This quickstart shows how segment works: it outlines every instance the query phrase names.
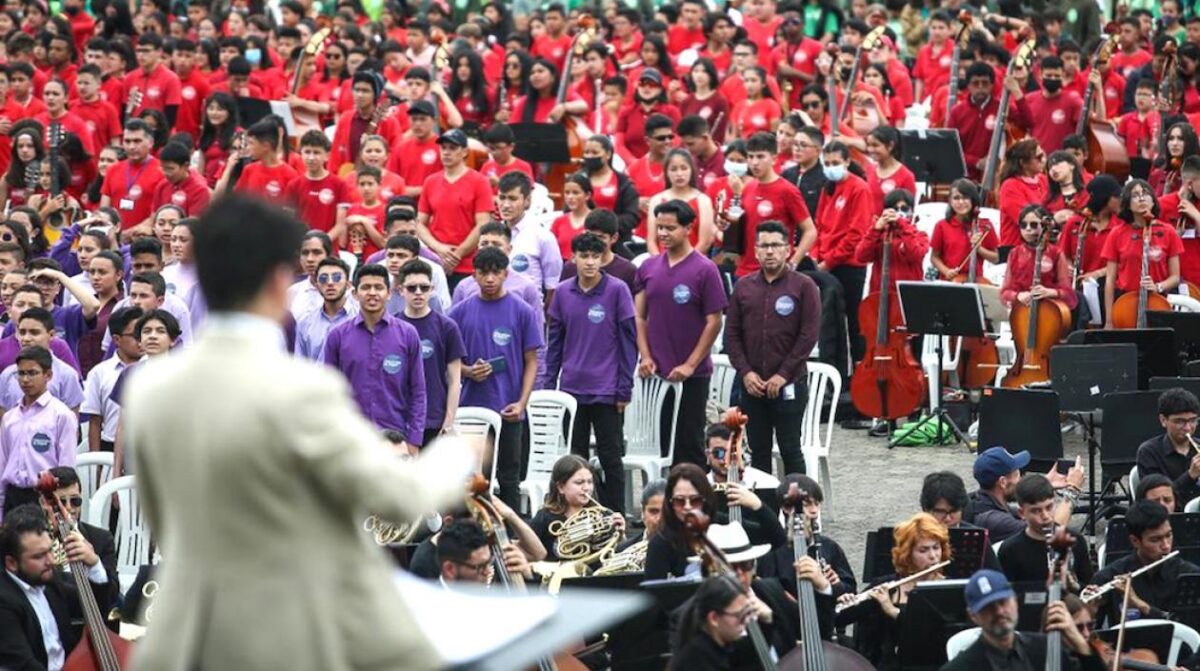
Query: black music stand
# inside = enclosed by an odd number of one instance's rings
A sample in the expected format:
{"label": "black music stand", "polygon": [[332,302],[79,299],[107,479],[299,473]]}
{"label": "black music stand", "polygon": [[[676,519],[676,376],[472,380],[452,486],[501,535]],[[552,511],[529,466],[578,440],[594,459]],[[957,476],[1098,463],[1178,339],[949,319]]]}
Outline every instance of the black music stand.
{"label": "black music stand", "polygon": [[1067,344],[1074,345],[1132,343],[1137,346],[1138,374],[1138,389],[1147,389],[1150,377],[1157,376],[1178,376],[1180,365],[1177,356],[1177,352],[1175,332],[1171,329],[1145,329],[1091,330],[1073,332],[1067,336]]}
{"label": "black music stand", "polygon": [[1200,626],[1200,574],[1190,573],[1181,575],[1176,584],[1170,609],[1174,619],[1193,628]]}
{"label": "black music stand", "polygon": [[1181,388],[1200,396],[1200,378],[1194,377],[1152,377],[1150,380],[1149,390],[1165,390],[1175,388]]}
{"label": "black music stand", "polygon": [[[1170,623],[1163,623],[1137,627],[1127,627],[1125,631],[1124,644],[1122,652],[1127,652],[1134,649],[1148,649],[1154,651],[1160,660],[1168,660],[1174,636],[1174,626]],[[1096,636],[1115,648],[1119,632],[1116,628],[1095,631]]]}
{"label": "black music stand", "polygon": [[515,138],[514,155],[531,163],[567,163],[571,161],[567,138],[566,128],[560,124],[522,123],[509,124]]}
{"label": "black music stand", "polygon": [[951,528],[950,533],[950,538],[952,562],[946,569],[946,577],[952,579],[967,579],[974,573],[984,567],[987,550],[989,549],[989,535],[987,530],[982,528]]}
{"label": "black music stand", "polygon": [[1059,395],[1061,409],[1075,418],[1083,428],[1088,451],[1088,477],[1089,481],[1087,530],[1090,536],[1095,536],[1096,511],[1096,457],[1099,453],[1099,443],[1096,437],[1096,413],[1100,410],[1105,393],[1135,391],[1137,387],[1137,345],[1132,343],[1069,345],[1054,346],[1050,352],[1051,386]]}
{"label": "black music stand", "polygon": [[1123,505],[1133,498],[1133,493],[1127,490],[1121,480],[1136,464],[1138,447],[1145,441],[1162,434],[1163,430],[1158,418],[1158,391],[1131,391],[1105,394],[1102,403],[1102,409],[1104,421],[1100,451],[1101,459],[1102,489],[1098,500],[1102,508],[1105,501],[1119,505]]}
{"label": "black music stand", "polygon": [[1189,361],[1200,359],[1200,313],[1165,311],[1146,311],[1147,326],[1151,328],[1169,328],[1174,330],[1181,363],[1185,364]]}
{"label": "black music stand", "polygon": [[1027,389],[985,388],[981,404],[978,439],[981,450],[996,446],[1020,446],[1031,454],[1030,470],[1043,472],[1063,456],[1062,436],[1060,428],[1058,394],[1052,390]]}
{"label": "black music stand", "polygon": [[[652,605],[634,616],[624,620],[609,630],[609,646],[611,669],[629,671],[648,668],[661,668],[670,655],[671,613],[690,599],[702,583],[695,580],[661,580],[644,582],[639,591],[652,598]],[[575,593],[587,591],[579,588]]]}
{"label": "black music stand", "polygon": [[902,154],[901,160],[914,174],[916,181],[928,184],[948,184],[967,175],[958,129],[931,129],[927,130],[900,130]]}
{"label": "black music stand", "polygon": [[936,377],[937,408],[931,412],[927,420],[918,422],[910,429],[893,438],[886,446],[890,449],[903,442],[930,419],[937,421],[936,444],[941,445],[945,438],[942,427],[948,426],[956,439],[956,444],[970,444],[968,440],[949,415],[944,406],[941,369],[944,358],[943,336],[984,337],[986,328],[982,300],[977,286],[947,282],[901,281],[896,283],[901,309],[908,333],[935,337],[938,366]]}
{"label": "black music stand", "polygon": [[1185,513],[1172,513],[1170,517],[1172,529],[1175,539],[1174,544],[1175,548],[1194,547],[1200,546],[1200,513]]}
{"label": "black music stand", "polygon": [[905,669],[937,669],[947,661],[946,643],[952,635],[975,625],[968,619],[965,596],[965,580],[922,581],[910,592],[905,617],[901,618],[898,655],[900,666]]}

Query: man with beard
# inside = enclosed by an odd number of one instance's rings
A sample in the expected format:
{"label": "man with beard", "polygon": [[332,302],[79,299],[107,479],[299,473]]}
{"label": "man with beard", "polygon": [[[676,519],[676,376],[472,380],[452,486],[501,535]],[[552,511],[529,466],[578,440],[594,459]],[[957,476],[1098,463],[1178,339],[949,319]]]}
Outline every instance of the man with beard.
{"label": "man with beard", "polygon": [[[942,671],[978,671],[1006,669],[1022,671],[1046,668],[1047,640],[1045,635],[1016,631],[1018,608],[1015,593],[1006,577],[997,571],[983,569],[972,575],[965,589],[966,600],[971,620],[982,629],[980,637],[969,647],[942,667]],[[1046,606],[1046,630],[1062,632],[1061,668],[1088,671],[1101,671],[1106,666],[1076,627],[1063,601],[1054,601]]]}
{"label": "man with beard", "polygon": [[[1012,454],[1002,447],[996,446],[986,450],[977,457],[973,467],[973,474],[981,489],[971,493],[967,510],[962,517],[969,523],[988,530],[990,542],[1000,541],[1023,531],[1027,523],[1009,508],[1009,502],[1015,500],[1017,483],[1021,478],[1021,470],[1029,466],[1030,456],[1027,450]],[[1069,518],[1071,509],[1084,479],[1084,471],[1077,458],[1076,465],[1065,475],[1058,473],[1054,464],[1045,476],[1056,490],[1063,490],[1064,497],[1055,508],[1054,517],[1057,524],[1065,524]]]}
{"label": "man with beard", "polygon": [[314,360],[321,360],[324,353],[324,345],[329,332],[335,327],[356,316],[359,312],[357,302],[349,300],[348,289],[350,278],[350,271],[345,261],[335,257],[328,257],[321,260],[313,272],[313,279],[323,299],[323,308],[310,311],[297,322],[295,355]]}
{"label": "man with beard", "polygon": [[986,63],[981,61],[972,64],[966,71],[967,95],[960,98],[951,110],[946,127],[957,129],[962,142],[962,147],[969,178],[979,182],[987,160],[992,132],[998,116],[999,100],[994,94],[996,72]]}

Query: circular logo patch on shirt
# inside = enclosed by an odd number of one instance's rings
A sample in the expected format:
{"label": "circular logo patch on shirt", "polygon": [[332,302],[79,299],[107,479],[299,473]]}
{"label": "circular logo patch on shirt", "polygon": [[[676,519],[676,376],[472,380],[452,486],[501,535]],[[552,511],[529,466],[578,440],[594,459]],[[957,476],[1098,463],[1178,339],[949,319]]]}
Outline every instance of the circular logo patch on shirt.
{"label": "circular logo patch on shirt", "polygon": [[700,109],[698,113],[700,117],[706,120],[710,118],[713,112],[712,108],[706,106]]}
{"label": "circular logo patch on shirt", "polygon": [[1066,116],[1064,111],[1060,109],[1055,109],[1051,114],[1051,121],[1055,124],[1062,125],[1066,120]]}
{"label": "circular logo patch on shirt", "polygon": [[196,91],[194,87],[189,85],[183,87],[181,91],[181,97],[186,100],[194,100],[196,96]]}
{"label": "circular logo patch on shirt", "polygon": [[889,178],[881,181],[880,186],[883,193],[889,193],[894,190],[896,186],[895,181]]}
{"label": "circular logo patch on shirt", "polygon": [[530,265],[529,258],[524,254],[516,254],[512,259],[512,267],[514,271],[524,273],[529,269]]}
{"label": "circular logo patch on shirt", "polygon": [[89,133],[95,133],[96,129],[96,126],[94,122],[90,120],[86,120],[85,124]]}
{"label": "circular logo patch on shirt", "polygon": [[617,187],[613,185],[606,185],[600,189],[602,195],[607,198],[614,198],[617,192]]}
{"label": "circular logo patch on shirt", "polygon": [[158,87],[152,86],[147,88],[147,97],[153,100],[157,100],[161,95],[161,89]]}
{"label": "circular logo patch on shirt", "polygon": [[275,180],[272,180],[265,185],[265,190],[268,195],[272,197],[277,197],[282,193],[282,188],[279,182]]}
{"label": "circular logo patch on shirt", "polygon": [[703,179],[703,183],[706,190],[716,181],[717,177],[714,173],[710,172],[706,172]]}
{"label": "circular logo patch on shirt", "polygon": [[803,64],[807,62],[809,57],[807,53],[802,50],[798,50],[794,56],[794,62],[798,64]]}
{"label": "circular logo patch on shirt", "polygon": [[513,332],[508,327],[500,327],[493,330],[492,335],[492,342],[498,346],[503,347],[510,345],[513,339]]}
{"label": "circular logo patch on shirt", "polygon": [[1106,99],[1112,99],[1114,100],[1118,98],[1118,91],[1113,87],[1105,87],[1105,95]]}
{"label": "circular logo patch on shirt", "polygon": [[323,188],[318,193],[318,198],[321,203],[325,205],[328,205],[332,203],[334,199],[334,194],[331,188]]}
{"label": "circular logo patch on shirt", "polygon": [[463,110],[469,114],[473,114],[476,110],[475,106],[472,101],[468,100],[464,105]]}
{"label": "circular logo patch on shirt", "polygon": [[166,289],[167,293],[173,294],[176,293],[176,285],[173,283],[167,283],[166,285]]}
{"label": "circular logo patch on shirt", "polygon": [[684,284],[677,284],[673,290],[673,301],[681,305],[688,303],[691,297],[691,288]]}
{"label": "circular logo patch on shirt", "polygon": [[1047,256],[1043,256],[1041,264],[1041,269],[1042,273],[1048,273],[1053,271],[1054,267],[1054,262]]}
{"label": "circular logo patch on shirt", "polygon": [[431,165],[434,164],[438,157],[437,150],[429,149],[422,153],[421,158],[422,162],[427,165]]}
{"label": "circular logo patch on shirt", "polygon": [[128,196],[129,198],[135,200],[139,198],[142,195],[143,191],[139,184],[135,184],[129,189]]}
{"label": "circular logo patch on shirt", "polygon": [[421,339],[421,356],[423,360],[428,359],[434,354],[434,347],[432,341],[428,339]]}
{"label": "circular logo patch on shirt", "polygon": [[47,453],[51,447],[52,442],[49,436],[40,432],[35,434],[31,439],[31,446],[37,453]]}
{"label": "circular logo patch on shirt", "polygon": [[939,58],[939,67],[943,68],[947,68],[951,65],[952,61],[952,56],[944,55]]}
{"label": "circular logo patch on shirt", "polygon": [[83,179],[82,175],[75,173],[71,173],[71,184],[76,185],[82,183]]}
{"label": "circular logo patch on shirt", "polygon": [[846,203],[846,196],[839,196],[835,201],[835,209],[839,210],[843,209]]}
{"label": "circular logo patch on shirt", "polygon": [[774,308],[777,314],[785,317],[791,315],[795,309],[795,302],[793,298],[789,296],[781,296],[775,301]]}
{"label": "circular logo patch on shirt", "polygon": [[554,61],[561,60],[563,56],[563,47],[557,47],[552,50],[551,54]]}
{"label": "circular logo patch on shirt", "polygon": [[754,115],[751,119],[751,125],[755,127],[766,127],[766,120],[765,116],[761,115]]}
{"label": "circular logo patch on shirt", "polygon": [[773,212],[773,204],[769,201],[764,200],[759,202],[756,207],[756,211],[760,217],[769,217]]}
{"label": "circular logo patch on shirt", "polygon": [[1149,258],[1151,262],[1159,262],[1163,259],[1164,255],[1163,249],[1153,244],[1149,246]]}
{"label": "circular logo patch on shirt", "polygon": [[587,319],[593,323],[598,324],[602,322],[606,315],[605,308],[599,304],[595,304],[590,306],[587,312]]}
{"label": "circular logo patch on shirt", "polygon": [[181,191],[177,191],[172,194],[171,199],[172,203],[181,207],[185,207],[187,202],[187,196],[185,192]]}
{"label": "circular logo patch on shirt", "polygon": [[996,116],[993,114],[989,114],[986,118],[984,122],[985,127],[989,130],[994,130],[996,123]]}
{"label": "circular logo patch on shirt", "polygon": [[399,373],[403,365],[403,359],[397,354],[389,354],[382,360],[382,368],[385,373],[392,375]]}

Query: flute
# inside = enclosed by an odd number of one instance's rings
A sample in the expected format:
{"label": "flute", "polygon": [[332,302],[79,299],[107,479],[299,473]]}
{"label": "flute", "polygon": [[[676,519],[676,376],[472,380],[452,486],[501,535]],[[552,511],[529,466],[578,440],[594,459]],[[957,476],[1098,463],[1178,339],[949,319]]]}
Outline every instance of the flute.
{"label": "flute", "polygon": [[[1083,603],[1088,604],[1096,600],[1105,594],[1115,589],[1117,581],[1126,576],[1120,576],[1100,586],[1095,590],[1081,596]],[[1134,578],[1149,571],[1154,568],[1179,555],[1179,551],[1176,550],[1149,564],[1128,574],[1127,577],[1130,581]]]}
{"label": "flute", "polygon": [[[936,572],[950,564],[951,560],[947,560],[908,576],[880,585],[889,592],[902,586],[932,573]],[[858,593],[845,602],[836,604],[835,611],[838,613],[861,604],[873,598],[871,594],[879,585]]]}

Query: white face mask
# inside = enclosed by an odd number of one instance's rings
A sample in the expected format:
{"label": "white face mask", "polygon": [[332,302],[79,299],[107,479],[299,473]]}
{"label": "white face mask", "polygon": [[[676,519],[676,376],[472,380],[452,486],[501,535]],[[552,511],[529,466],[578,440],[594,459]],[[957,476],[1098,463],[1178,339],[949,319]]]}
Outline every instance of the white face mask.
{"label": "white face mask", "polygon": [[735,162],[727,159],[724,164],[724,169],[727,174],[739,177],[744,177],[748,172],[748,165],[744,163]]}

